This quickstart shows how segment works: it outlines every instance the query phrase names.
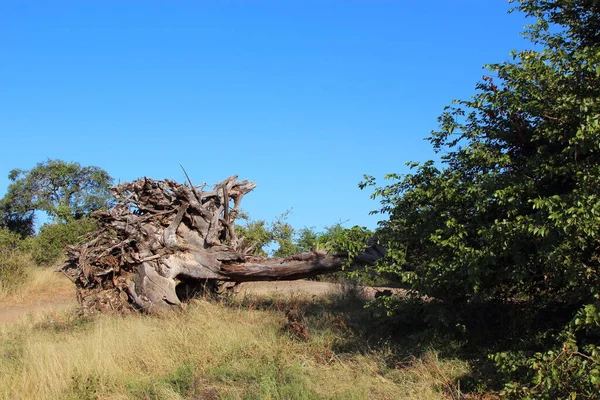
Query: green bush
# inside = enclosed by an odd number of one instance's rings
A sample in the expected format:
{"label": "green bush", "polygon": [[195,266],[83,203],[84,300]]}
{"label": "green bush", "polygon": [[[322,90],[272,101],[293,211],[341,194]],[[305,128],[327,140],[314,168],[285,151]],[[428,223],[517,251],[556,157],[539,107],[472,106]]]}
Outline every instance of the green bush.
{"label": "green bush", "polygon": [[76,244],[81,240],[82,236],[96,229],[97,225],[94,219],[85,217],[83,218],[70,220],[65,223],[56,223],[43,225],[38,234],[31,242],[31,253],[36,263],[40,265],[48,265],[53,263],[60,259],[64,253],[65,248],[69,245]]}
{"label": "green bush", "polygon": [[540,399],[579,398],[588,399],[597,398],[600,393],[600,347],[597,342],[600,335],[600,303],[583,306],[574,317],[557,336],[557,344],[550,349],[531,354],[512,351],[495,353],[489,356],[506,377],[507,382],[502,393],[506,398],[523,399]]}
{"label": "green bush", "polygon": [[[374,196],[381,199],[380,213],[389,215],[389,219],[380,222],[378,236],[388,248],[388,257],[378,271],[394,274],[420,293],[434,297],[450,310],[471,305],[512,303],[529,304],[528,314],[520,316],[526,320],[538,314],[554,318],[548,311],[557,306],[564,314],[559,319],[563,328],[549,331],[541,348],[518,348],[521,341],[532,341],[524,331],[508,350],[491,355],[502,373],[508,373],[505,395],[529,398],[591,398],[598,395],[599,363],[597,348],[600,343],[596,305],[600,298],[600,57],[600,3],[588,0],[520,0],[517,8],[536,21],[524,32],[535,50],[514,51],[510,61],[486,66],[491,72],[477,84],[477,91],[471,99],[455,101],[439,118],[440,128],[429,137],[435,152],[441,154],[440,160],[409,164],[412,174],[389,174],[390,184],[375,188]],[[376,185],[373,177],[367,177],[362,187]],[[466,321],[456,320],[458,325],[467,325]]]}
{"label": "green bush", "polygon": [[96,229],[97,225],[94,219],[88,218],[83,218],[65,223],[45,224],[37,236],[24,239],[19,235],[4,227],[0,227],[0,285],[3,289],[12,290],[26,279],[27,273],[27,267],[50,265],[58,260],[63,256],[66,246],[77,243],[83,235]]}

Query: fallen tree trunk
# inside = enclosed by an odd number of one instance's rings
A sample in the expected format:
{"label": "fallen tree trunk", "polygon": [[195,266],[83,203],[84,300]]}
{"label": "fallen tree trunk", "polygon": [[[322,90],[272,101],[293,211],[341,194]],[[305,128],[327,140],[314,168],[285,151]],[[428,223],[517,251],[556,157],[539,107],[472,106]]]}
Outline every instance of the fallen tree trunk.
{"label": "fallen tree trunk", "polygon": [[[253,182],[236,180],[236,175],[219,183],[210,191],[169,180],[157,181],[146,178],[115,186],[112,190],[117,203],[111,210],[94,212],[99,224],[99,230],[88,236],[82,244],[69,248],[67,264],[62,269],[78,287],[78,299],[84,311],[108,311],[125,312],[135,309],[152,312],[178,307],[181,303],[178,285],[204,285],[214,282],[234,282],[299,279],[340,270],[348,261],[345,255],[314,251],[284,258],[264,258],[251,253],[253,246],[237,235],[235,224],[242,198],[256,186]],[[374,244],[353,260],[353,266],[371,264],[386,253],[381,247]]]}

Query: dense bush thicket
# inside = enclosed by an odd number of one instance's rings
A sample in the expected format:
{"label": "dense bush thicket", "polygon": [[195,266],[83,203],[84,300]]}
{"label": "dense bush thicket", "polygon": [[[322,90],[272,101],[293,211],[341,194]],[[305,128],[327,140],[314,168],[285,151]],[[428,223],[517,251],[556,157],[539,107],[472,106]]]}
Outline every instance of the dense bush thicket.
{"label": "dense bush thicket", "polygon": [[[535,318],[534,313],[557,310],[551,317],[563,324],[559,329],[546,333],[537,350],[503,352],[491,356],[509,380],[504,394],[522,398],[593,398],[600,392],[600,306],[600,80],[600,3],[586,0],[521,0],[517,8],[536,20],[525,33],[537,49],[514,53],[511,61],[487,66],[490,72],[477,86],[477,92],[471,100],[457,101],[440,116],[440,129],[428,138],[441,156],[441,162],[410,163],[414,172],[403,176],[392,174],[393,183],[375,189],[375,197],[381,198],[381,212],[390,216],[380,223],[379,236],[391,252],[379,270],[394,273],[414,289],[443,301],[450,308],[494,302],[525,302],[534,306],[522,318]],[[376,185],[374,179],[368,176],[362,186]]]}

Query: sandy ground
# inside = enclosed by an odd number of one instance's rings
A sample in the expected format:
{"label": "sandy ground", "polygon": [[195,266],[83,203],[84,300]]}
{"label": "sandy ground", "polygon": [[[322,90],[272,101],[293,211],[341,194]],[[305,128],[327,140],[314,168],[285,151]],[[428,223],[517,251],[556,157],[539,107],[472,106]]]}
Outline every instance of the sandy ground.
{"label": "sandy ground", "polygon": [[70,297],[66,298],[60,298],[50,299],[46,301],[39,301],[31,304],[15,305],[0,305],[0,324],[5,324],[17,322],[21,319],[28,315],[48,311],[62,311],[77,306],[77,303],[74,297]]}
{"label": "sandy ground", "polygon": [[77,305],[75,289],[72,283],[65,277],[60,277],[61,284],[53,287],[48,290],[41,290],[33,292],[30,296],[14,299],[3,299],[0,303],[0,325],[17,322],[27,315],[50,311],[61,311],[76,307]]}
{"label": "sandy ground", "polygon": [[[343,285],[333,283],[301,280],[295,281],[252,282],[244,282],[234,289],[237,295],[251,295],[264,296],[273,295],[284,296],[288,295],[293,296],[316,296],[335,293],[340,293],[345,289]],[[382,287],[359,287],[357,288],[365,298],[373,299],[378,291],[390,290],[394,295],[401,295],[407,293],[402,289],[397,289]]]}
{"label": "sandy ground", "polygon": [[[51,311],[63,311],[77,306],[75,289],[72,283],[65,277],[57,274],[48,285],[49,287],[31,289],[28,295],[13,299],[0,299],[0,325],[17,322],[28,315]],[[333,283],[302,280],[295,281],[257,282],[248,282],[240,284],[235,289],[236,296],[250,295],[255,296],[269,296],[312,297],[335,293],[341,293],[344,289],[343,285]],[[358,288],[366,298],[374,298],[377,291],[390,290],[395,294],[400,295],[404,293],[402,289],[377,288],[369,287]]]}

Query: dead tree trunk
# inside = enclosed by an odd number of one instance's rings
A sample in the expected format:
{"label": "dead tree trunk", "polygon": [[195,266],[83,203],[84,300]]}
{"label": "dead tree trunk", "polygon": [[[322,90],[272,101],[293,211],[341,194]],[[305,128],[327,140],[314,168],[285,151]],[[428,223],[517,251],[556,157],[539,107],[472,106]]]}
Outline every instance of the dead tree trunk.
{"label": "dead tree trunk", "polygon": [[[223,181],[210,190],[168,180],[158,181],[145,178],[116,186],[112,190],[118,204],[111,209],[94,213],[99,223],[99,230],[89,235],[83,243],[68,250],[68,263],[62,269],[78,287],[78,298],[84,310],[116,311],[121,312],[136,309],[153,312],[180,306],[181,302],[176,290],[179,283],[219,281],[237,282],[267,280],[293,280],[340,270],[347,260],[344,255],[319,252],[308,252],[285,258],[268,259],[251,254],[251,245],[237,235],[234,224],[239,212],[241,199],[256,186],[253,182],[237,181],[236,175]],[[382,257],[386,251],[374,244],[353,261],[360,265],[369,264]]]}

